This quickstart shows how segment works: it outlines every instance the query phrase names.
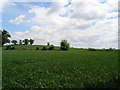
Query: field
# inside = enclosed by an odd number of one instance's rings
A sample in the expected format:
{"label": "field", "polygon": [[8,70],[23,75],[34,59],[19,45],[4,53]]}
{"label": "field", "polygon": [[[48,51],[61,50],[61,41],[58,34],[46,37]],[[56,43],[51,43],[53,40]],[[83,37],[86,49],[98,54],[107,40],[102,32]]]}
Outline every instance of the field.
{"label": "field", "polygon": [[[2,83],[2,87],[5,88],[117,88],[119,84],[118,83],[118,79],[119,75],[118,70],[118,52],[116,51],[91,51],[76,49],[71,49],[68,51],[59,51],[58,47],[57,46],[57,50],[51,51],[33,50],[36,46],[16,46],[17,50],[3,50],[2,65],[2,71],[3,69],[2,76],[3,74]],[[24,47],[25,50],[22,50],[23,48]]]}

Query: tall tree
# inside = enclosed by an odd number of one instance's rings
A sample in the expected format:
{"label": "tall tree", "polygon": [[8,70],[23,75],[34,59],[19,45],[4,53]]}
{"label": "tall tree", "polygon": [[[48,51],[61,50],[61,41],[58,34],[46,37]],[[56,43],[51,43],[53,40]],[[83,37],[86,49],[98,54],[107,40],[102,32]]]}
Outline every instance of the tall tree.
{"label": "tall tree", "polygon": [[19,39],[19,43],[21,46],[23,41],[21,39],[20,41]]}
{"label": "tall tree", "polygon": [[2,30],[0,30],[0,48],[2,45]]}
{"label": "tall tree", "polygon": [[3,28],[2,35],[2,46],[6,43],[10,43],[9,37],[10,38],[11,38],[11,34],[10,36],[9,32],[4,29]]}
{"label": "tall tree", "polygon": [[23,41],[25,45],[28,45],[29,41],[28,39],[24,39]]}
{"label": "tall tree", "polygon": [[15,44],[13,45],[17,45],[17,40],[13,40],[11,42]]}
{"label": "tall tree", "polygon": [[31,39],[29,41],[31,45],[35,42],[33,41],[35,40]]}
{"label": "tall tree", "polygon": [[47,42],[47,45],[50,46],[50,44],[51,43]]}

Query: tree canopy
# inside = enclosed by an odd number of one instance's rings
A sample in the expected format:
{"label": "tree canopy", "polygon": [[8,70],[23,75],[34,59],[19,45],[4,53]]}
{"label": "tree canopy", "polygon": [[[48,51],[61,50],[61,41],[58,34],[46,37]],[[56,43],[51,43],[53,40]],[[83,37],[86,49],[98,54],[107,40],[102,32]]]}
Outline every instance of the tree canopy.
{"label": "tree canopy", "polygon": [[60,42],[61,48],[61,50],[68,50],[70,45],[69,44],[67,41],[68,40],[63,40]]}
{"label": "tree canopy", "polygon": [[10,43],[9,37],[10,39],[11,37],[11,36],[7,30],[3,29],[2,34],[2,46],[6,43]]}
{"label": "tree canopy", "polygon": [[35,42],[33,41],[35,40],[31,39],[29,41],[31,45]]}
{"label": "tree canopy", "polygon": [[14,43],[15,46],[17,44],[17,40],[13,40],[10,42]]}
{"label": "tree canopy", "polygon": [[28,45],[29,41],[28,39],[24,39],[23,41],[25,45]]}
{"label": "tree canopy", "polygon": [[0,48],[2,45],[2,30],[0,30]]}

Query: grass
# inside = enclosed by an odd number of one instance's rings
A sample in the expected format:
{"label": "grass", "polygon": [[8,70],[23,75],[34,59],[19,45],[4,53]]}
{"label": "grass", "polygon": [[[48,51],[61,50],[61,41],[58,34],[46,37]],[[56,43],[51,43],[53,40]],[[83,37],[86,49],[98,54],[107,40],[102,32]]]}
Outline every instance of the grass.
{"label": "grass", "polygon": [[[118,52],[112,51],[107,52],[105,51],[88,51],[75,49],[71,49],[68,51],[50,51],[34,50],[35,46],[25,46],[26,50],[20,50],[24,47],[22,46],[18,46],[15,48],[19,48],[19,50],[3,50],[2,67],[3,73],[2,71],[3,76],[2,87],[5,88],[117,88],[119,87],[117,82],[118,82],[119,77],[118,68]],[[43,46],[36,46],[38,47],[42,47]]]}

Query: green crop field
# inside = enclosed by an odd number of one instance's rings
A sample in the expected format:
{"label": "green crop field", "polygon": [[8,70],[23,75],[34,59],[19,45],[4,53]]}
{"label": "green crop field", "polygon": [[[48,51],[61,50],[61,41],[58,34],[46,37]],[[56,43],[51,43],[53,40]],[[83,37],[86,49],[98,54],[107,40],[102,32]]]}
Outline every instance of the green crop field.
{"label": "green crop field", "polygon": [[[36,46],[16,46],[17,50],[3,50],[2,65],[2,76],[3,74],[2,83],[2,87],[5,88],[115,88],[119,87],[118,80],[119,75],[118,70],[118,52],[116,51],[91,51],[76,49],[71,49],[67,51],[60,51],[56,50],[50,51],[34,50]],[[25,50],[20,49],[25,47]],[[37,46],[40,47],[42,46]]]}

